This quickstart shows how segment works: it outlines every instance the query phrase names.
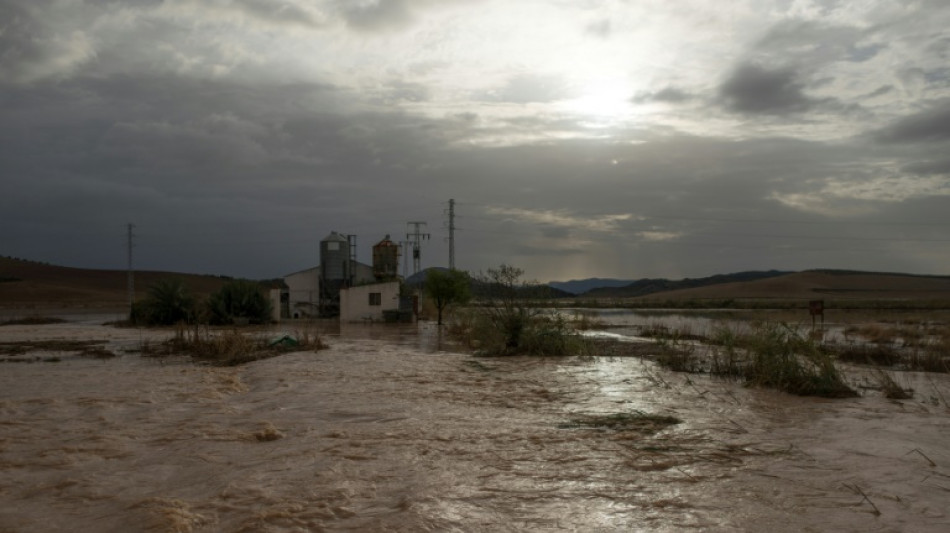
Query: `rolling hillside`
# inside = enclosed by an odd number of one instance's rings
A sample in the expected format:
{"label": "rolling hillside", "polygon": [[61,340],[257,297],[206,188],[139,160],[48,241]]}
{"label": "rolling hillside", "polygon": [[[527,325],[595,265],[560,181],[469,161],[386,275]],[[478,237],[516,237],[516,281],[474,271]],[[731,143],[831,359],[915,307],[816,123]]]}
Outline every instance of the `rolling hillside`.
{"label": "rolling hillside", "polygon": [[596,298],[613,297],[631,298],[650,295],[656,293],[709,286],[737,282],[746,282],[789,274],[789,272],[771,270],[769,271],[749,271],[730,274],[717,275],[701,278],[688,278],[680,280],[658,279],[647,278],[631,282],[623,286],[603,287],[593,289],[583,294],[583,296]]}
{"label": "rolling hillside", "polygon": [[[0,256],[0,308],[59,307],[71,308],[76,307],[106,308],[126,306],[128,301],[127,272],[122,270],[100,270],[65,267]],[[182,279],[196,295],[207,295],[217,290],[229,279],[224,277],[149,271],[136,271],[134,275],[136,298],[143,298],[149,286],[161,278],[174,277]]]}
{"label": "rolling hillside", "polygon": [[[826,270],[814,270],[779,275],[748,281],[736,281],[712,284],[696,287],[654,291],[636,296],[643,299],[686,300],[699,299],[797,299],[874,300],[950,300],[950,277]],[[615,294],[614,298],[624,298],[623,294]],[[600,291],[600,298],[609,296]]]}
{"label": "rolling hillside", "polygon": [[[950,276],[932,276],[828,270],[813,270],[790,273],[774,271],[741,273],[675,281],[660,279],[639,280],[627,286],[616,288],[603,287],[586,293],[578,298],[650,300],[779,299],[890,300],[935,300],[950,301]],[[56,308],[122,308],[128,304],[127,273],[122,270],[100,270],[65,267],[0,256],[0,309]],[[148,287],[161,278],[174,277],[181,278],[198,297],[205,296],[219,289],[229,278],[216,276],[147,271],[136,271],[135,276],[136,298],[145,298]],[[566,293],[559,293],[559,297],[572,297]]]}

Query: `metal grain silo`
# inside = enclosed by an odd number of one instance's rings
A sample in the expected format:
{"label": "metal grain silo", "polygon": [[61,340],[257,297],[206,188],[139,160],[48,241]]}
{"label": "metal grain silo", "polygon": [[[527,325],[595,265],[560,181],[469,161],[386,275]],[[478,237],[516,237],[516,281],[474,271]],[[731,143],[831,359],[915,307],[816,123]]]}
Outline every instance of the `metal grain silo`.
{"label": "metal grain silo", "polygon": [[330,316],[339,314],[340,289],[350,284],[352,268],[351,262],[350,245],[348,238],[334,231],[320,241],[320,305],[321,315]]}
{"label": "metal grain silo", "polygon": [[390,240],[390,236],[387,234],[384,239],[373,246],[373,274],[377,281],[393,280],[397,278],[399,265],[399,246]]}

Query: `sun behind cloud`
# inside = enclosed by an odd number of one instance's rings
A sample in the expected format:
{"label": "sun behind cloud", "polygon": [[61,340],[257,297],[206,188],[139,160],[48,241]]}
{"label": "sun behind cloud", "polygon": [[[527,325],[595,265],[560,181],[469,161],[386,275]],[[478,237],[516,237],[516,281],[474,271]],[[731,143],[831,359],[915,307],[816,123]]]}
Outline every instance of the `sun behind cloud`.
{"label": "sun behind cloud", "polygon": [[619,118],[627,114],[631,108],[630,101],[631,90],[628,83],[619,77],[613,78],[598,78],[585,82],[579,92],[579,96],[564,102],[565,110],[583,115],[594,119]]}

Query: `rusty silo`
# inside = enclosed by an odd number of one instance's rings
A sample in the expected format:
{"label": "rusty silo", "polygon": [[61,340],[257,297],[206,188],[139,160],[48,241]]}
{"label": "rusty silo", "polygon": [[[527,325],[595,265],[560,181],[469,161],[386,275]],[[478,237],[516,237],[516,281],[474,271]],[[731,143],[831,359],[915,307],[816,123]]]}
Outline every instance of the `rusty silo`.
{"label": "rusty silo", "polygon": [[399,246],[390,240],[388,233],[383,240],[373,246],[373,274],[377,281],[384,281],[396,279],[398,275],[399,259]]}

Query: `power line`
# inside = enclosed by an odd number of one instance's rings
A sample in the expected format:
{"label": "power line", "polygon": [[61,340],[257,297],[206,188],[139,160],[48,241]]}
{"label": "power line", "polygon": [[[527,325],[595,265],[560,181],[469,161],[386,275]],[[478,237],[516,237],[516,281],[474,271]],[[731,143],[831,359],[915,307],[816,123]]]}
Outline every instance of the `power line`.
{"label": "power line", "polygon": [[417,273],[421,270],[421,241],[430,239],[431,235],[428,233],[423,233],[420,231],[427,223],[423,221],[412,221],[407,222],[407,226],[413,226],[415,230],[411,233],[407,233],[407,240],[409,240],[412,245],[413,271],[413,275]]}

